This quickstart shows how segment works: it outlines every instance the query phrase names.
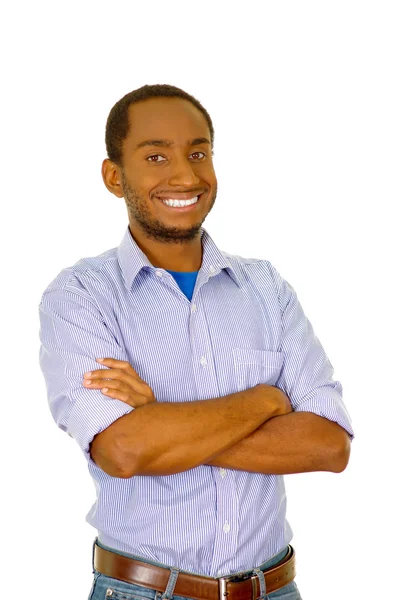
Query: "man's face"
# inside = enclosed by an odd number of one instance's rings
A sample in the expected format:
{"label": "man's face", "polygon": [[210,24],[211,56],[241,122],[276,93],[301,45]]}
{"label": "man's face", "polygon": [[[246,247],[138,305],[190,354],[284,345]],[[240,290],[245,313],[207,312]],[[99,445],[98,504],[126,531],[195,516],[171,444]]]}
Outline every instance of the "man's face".
{"label": "man's face", "polygon": [[[129,132],[123,146],[123,166],[121,170],[121,184],[131,224],[137,226],[147,238],[161,242],[176,243],[195,239],[199,232],[202,224],[214,205],[217,192],[217,182],[212,160],[209,128],[204,116],[196,107],[186,100],[179,98],[152,98],[133,105],[129,107],[130,127]],[[166,206],[160,198],[179,199],[190,199],[198,195],[198,202],[190,207],[181,209]],[[171,142],[170,146],[155,144],[136,146],[148,140],[165,140]]]}

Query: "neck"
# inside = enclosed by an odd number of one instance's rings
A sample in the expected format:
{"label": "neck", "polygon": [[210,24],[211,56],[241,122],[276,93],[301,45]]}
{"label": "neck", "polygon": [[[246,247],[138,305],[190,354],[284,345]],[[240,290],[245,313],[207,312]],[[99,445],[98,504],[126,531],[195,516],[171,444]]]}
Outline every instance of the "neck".
{"label": "neck", "polygon": [[138,246],[154,267],[162,268],[168,270],[179,272],[194,272],[200,269],[202,262],[202,247],[200,233],[196,238],[192,240],[177,242],[165,242],[165,243],[150,239],[139,234],[136,230],[132,231],[129,225],[130,232]]}

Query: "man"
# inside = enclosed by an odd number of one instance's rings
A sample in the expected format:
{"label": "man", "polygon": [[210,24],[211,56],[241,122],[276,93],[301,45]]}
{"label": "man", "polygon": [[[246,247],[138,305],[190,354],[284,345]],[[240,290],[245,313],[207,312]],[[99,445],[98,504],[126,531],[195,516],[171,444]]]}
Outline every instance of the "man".
{"label": "man", "polygon": [[99,531],[94,543],[92,599],[125,597],[214,599],[301,598],[295,582],[295,552],[290,544],[293,534],[287,521],[283,474],[317,471],[343,472],[348,462],[353,431],[342,397],[342,385],[332,379],[333,369],[300,305],[293,288],[266,259],[246,259],[221,252],[202,225],[217,199],[217,182],[212,160],[214,131],[209,114],[196,99],[173,85],[144,86],[124,97],[111,109],[106,126],[107,158],[103,161],[102,174],[107,190],[126,201],[129,223],[120,246],[64,269],[46,289],[40,303],[40,363],[46,381],[51,412],[59,427],[75,438],[84,453],[97,490],[97,500],[86,519]]}

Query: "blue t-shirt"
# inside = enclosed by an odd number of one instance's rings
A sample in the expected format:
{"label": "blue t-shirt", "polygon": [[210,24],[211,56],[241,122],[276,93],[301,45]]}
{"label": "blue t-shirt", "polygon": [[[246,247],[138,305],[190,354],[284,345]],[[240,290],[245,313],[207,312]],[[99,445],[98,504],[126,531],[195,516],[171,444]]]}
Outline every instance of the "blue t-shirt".
{"label": "blue t-shirt", "polygon": [[197,279],[198,271],[192,272],[178,272],[167,270],[174,278],[176,282],[182,291],[190,301],[192,297],[196,280]]}

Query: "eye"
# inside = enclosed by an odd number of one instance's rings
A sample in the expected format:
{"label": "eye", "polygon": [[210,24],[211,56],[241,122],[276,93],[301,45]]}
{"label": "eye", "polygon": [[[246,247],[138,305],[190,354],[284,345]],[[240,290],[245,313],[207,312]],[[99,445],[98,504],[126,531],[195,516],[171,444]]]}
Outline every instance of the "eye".
{"label": "eye", "polygon": [[[163,162],[164,161],[154,160],[150,160],[148,159],[162,158],[161,155],[158,154],[154,155],[148,156],[146,160],[150,162],[155,163]],[[206,156],[205,153],[204,153],[200,151],[197,151],[193,153],[192,152],[191,156],[199,154],[202,154],[204,158]],[[199,158],[198,160],[200,160]]]}
{"label": "eye", "polygon": [[156,154],[158,155],[152,155],[147,158],[148,161],[151,162],[155,162],[155,163],[159,162],[158,160],[154,161],[149,161],[149,159],[158,157],[161,155]]}
{"label": "eye", "polygon": [[204,153],[200,151],[197,151],[192,154],[193,157],[193,154],[197,154],[195,155],[199,154],[202,154],[205,158],[205,153]]}

